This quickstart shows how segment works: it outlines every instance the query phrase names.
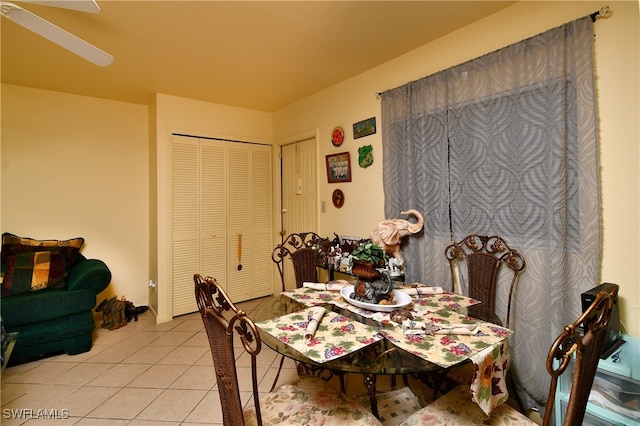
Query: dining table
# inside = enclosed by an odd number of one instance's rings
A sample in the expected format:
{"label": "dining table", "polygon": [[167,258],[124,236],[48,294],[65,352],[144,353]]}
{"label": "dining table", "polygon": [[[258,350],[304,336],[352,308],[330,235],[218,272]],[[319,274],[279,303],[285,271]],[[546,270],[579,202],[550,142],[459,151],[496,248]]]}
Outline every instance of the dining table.
{"label": "dining table", "polygon": [[495,315],[482,308],[480,302],[469,297],[419,283],[403,284],[397,283],[394,292],[409,294],[410,300],[400,311],[411,318],[398,319],[396,309],[375,307],[353,301],[348,293],[357,282],[339,280],[326,283],[306,283],[303,287],[286,291],[262,304],[256,311],[254,319],[262,340],[268,347],[312,371],[327,372],[341,376],[348,373],[361,374],[368,393],[372,412],[377,418],[376,380],[379,375],[410,375],[438,382],[448,368],[464,363],[473,362],[477,374],[469,378],[474,401],[488,414],[494,408],[508,399],[505,378],[509,365],[507,341],[512,331],[501,326]]}

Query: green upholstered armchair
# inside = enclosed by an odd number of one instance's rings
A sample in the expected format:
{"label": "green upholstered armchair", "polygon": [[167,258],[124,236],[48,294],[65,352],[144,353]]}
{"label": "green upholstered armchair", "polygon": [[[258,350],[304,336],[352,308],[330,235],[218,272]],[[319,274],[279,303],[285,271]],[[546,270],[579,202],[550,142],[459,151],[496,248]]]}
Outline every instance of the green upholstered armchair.
{"label": "green upholstered armchair", "polygon": [[93,311],[97,295],[107,287],[111,280],[111,272],[103,261],[95,259],[86,259],[83,255],[78,253],[73,263],[68,269],[63,285],[35,291],[20,292],[13,294],[4,294],[0,301],[3,322],[7,333],[18,332],[18,337],[9,364],[15,364],[46,355],[62,352],[72,355],[90,351],[92,344],[92,336],[95,326]]}

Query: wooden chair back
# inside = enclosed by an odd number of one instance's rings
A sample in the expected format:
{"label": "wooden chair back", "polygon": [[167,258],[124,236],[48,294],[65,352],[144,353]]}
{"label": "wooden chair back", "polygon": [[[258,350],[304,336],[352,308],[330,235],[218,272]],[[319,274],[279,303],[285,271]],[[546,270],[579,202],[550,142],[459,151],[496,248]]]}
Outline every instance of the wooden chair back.
{"label": "wooden chair back", "polygon": [[593,302],[574,323],[565,326],[564,330],[556,339],[551,347],[547,357],[546,366],[548,372],[552,377],[543,424],[549,426],[554,405],[558,377],[565,372],[573,358],[574,367],[570,394],[563,426],[578,426],[582,425],[590,392],[595,376],[607,333],[607,329],[612,312],[617,300],[619,286],[613,283],[607,290],[599,292]]}
{"label": "wooden chair back", "polygon": [[261,340],[257,329],[253,321],[242,310],[238,310],[214,278],[194,275],[196,301],[205,327],[213,359],[222,409],[224,426],[244,426],[243,408],[239,390],[233,341],[234,335],[238,336],[246,352],[251,358],[251,365],[253,392],[254,401],[258,424],[262,425],[259,400],[256,358],[261,349]]}
{"label": "wooden chair back", "polygon": [[282,291],[286,291],[285,280],[285,259],[290,258],[292,262],[296,288],[300,288],[305,281],[310,282],[317,282],[317,266],[319,253],[328,248],[330,243],[328,239],[323,238],[314,232],[290,233],[282,242],[275,247],[272,253],[272,259],[278,269],[282,286]]}
{"label": "wooden chair back", "polygon": [[455,290],[456,283],[461,282],[458,267],[460,262],[467,261],[468,296],[481,301],[488,312],[495,313],[495,300],[498,272],[503,264],[507,265],[513,272],[509,289],[505,327],[509,328],[512,295],[520,274],[524,271],[526,263],[522,255],[516,250],[512,248],[499,236],[488,236],[472,234],[457,242],[453,242],[445,248],[445,255],[450,264],[452,279]]}

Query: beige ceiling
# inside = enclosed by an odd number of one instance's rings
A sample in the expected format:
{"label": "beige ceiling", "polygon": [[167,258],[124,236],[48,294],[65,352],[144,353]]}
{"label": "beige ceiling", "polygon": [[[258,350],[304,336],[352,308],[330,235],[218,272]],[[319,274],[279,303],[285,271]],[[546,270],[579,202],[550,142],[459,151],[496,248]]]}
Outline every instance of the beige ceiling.
{"label": "beige ceiling", "polygon": [[401,55],[457,29],[490,15],[514,3],[507,1],[173,1],[99,1],[101,12],[97,15],[25,3],[15,0],[17,4],[112,54],[115,60],[105,68],[96,66],[4,18],[1,23],[1,75],[3,83],[13,84],[121,101],[146,104],[154,93],[158,93],[271,112]]}

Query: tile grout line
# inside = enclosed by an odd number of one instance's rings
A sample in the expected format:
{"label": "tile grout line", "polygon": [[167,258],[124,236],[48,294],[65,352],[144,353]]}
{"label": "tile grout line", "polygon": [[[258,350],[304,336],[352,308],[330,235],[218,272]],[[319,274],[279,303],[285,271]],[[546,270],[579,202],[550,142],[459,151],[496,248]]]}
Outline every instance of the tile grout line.
{"label": "tile grout line", "polygon": [[[127,331],[126,326],[118,330],[112,330],[108,332],[97,329],[92,350],[99,349],[94,355],[81,354],[81,359],[66,368],[61,372],[50,377],[43,381],[33,379],[33,383],[19,380],[21,376],[28,378],[29,372],[38,373],[34,369],[44,369],[51,365],[67,363],[67,359],[61,360],[68,355],[61,355],[32,362],[21,366],[9,367],[3,376],[2,381],[3,388],[25,386],[30,388],[25,391],[12,396],[10,401],[2,401],[3,408],[11,406],[12,402],[24,398],[38,388],[45,386],[61,386],[54,382],[78,366],[94,364],[113,364],[106,370],[97,375],[92,376],[78,385],[63,385],[74,386],[66,395],[84,390],[89,390],[111,388],[118,389],[115,393],[101,401],[91,408],[82,416],[74,416],[70,412],[70,417],[75,420],[74,424],[82,425],[87,420],[89,423],[102,420],[123,423],[149,422],[154,420],[139,419],[140,415],[169,390],[182,391],[199,391],[203,393],[180,421],[170,420],[164,420],[167,424],[186,425],[198,420],[187,421],[190,416],[194,415],[205,400],[213,392],[217,392],[215,381],[205,389],[191,389],[185,386],[172,388],[191,368],[199,366],[207,366],[204,360],[211,356],[207,341],[206,348],[201,357],[197,357],[185,364],[176,359],[177,364],[170,363],[167,359],[179,348],[192,348],[205,347],[193,341],[204,329],[203,325],[197,330],[180,330],[181,326],[189,328],[188,321],[198,321],[189,317],[198,313],[172,320],[177,321],[174,325],[156,326],[152,321],[143,326],[134,323],[135,329],[129,332],[129,336],[114,338],[114,334],[120,330]],[[124,389],[154,389],[159,391],[158,395],[142,405],[137,407],[131,417],[117,419],[112,416],[94,416],[90,414],[102,407]],[[152,347],[154,341],[169,336],[171,332],[190,333],[187,338],[183,336],[183,342],[175,346],[163,356],[152,363],[127,363],[126,361],[147,348]],[[155,366],[161,365],[184,367],[186,368],[172,380],[161,387],[132,386],[136,379],[148,372]],[[135,338],[137,333],[158,331],[162,334],[112,363],[102,360],[100,354],[107,357],[109,349],[115,353],[125,340]],[[123,384],[116,386],[108,384],[90,384],[102,375],[112,373],[120,366],[139,366],[141,371],[135,377]],[[273,358],[267,366],[261,366],[264,370],[260,381],[267,375],[273,363]],[[200,419],[201,423],[211,423],[211,419]],[[8,424],[25,424],[19,421],[8,421]],[[246,404],[251,403],[252,399],[249,395]],[[191,345],[185,347],[184,343],[192,341]],[[64,397],[59,397],[57,401],[62,401]],[[247,312],[254,312],[253,308]],[[160,364],[164,360],[167,364]],[[111,336],[105,341],[106,336]],[[16,374],[11,373],[16,370]],[[238,357],[242,356],[241,352]]]}

